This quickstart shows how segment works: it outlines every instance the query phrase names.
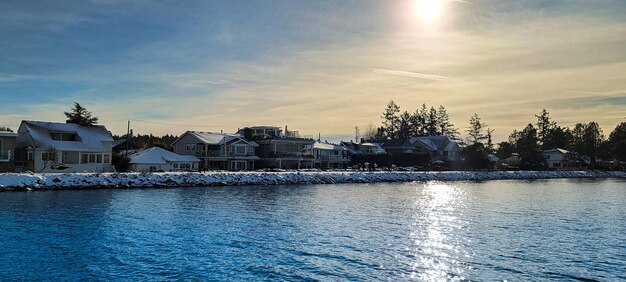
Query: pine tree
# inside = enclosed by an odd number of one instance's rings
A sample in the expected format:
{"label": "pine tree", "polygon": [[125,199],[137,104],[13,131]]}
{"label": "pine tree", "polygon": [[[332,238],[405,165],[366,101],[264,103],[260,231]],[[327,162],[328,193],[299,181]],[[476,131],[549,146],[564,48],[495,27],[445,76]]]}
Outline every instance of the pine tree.
{"label": "pine tree", "polygon": [[486,137],[483,133],[483,128],[487,126],[486,124],[482,122],[480,117],[476,113],[469,119],[470,126],[467,128],[468,136],[467,140],[469,144],[482,143],[482,141],[486,139]]}
{"label": "pine tree", "polygon": [[381,117],[383,120],[383,126],[385,130],[385,137],[389,139],[392,138],[396,138],[398,134],[399,127],[399,123],[400,119],[397,115],[400,111],[399,107],[392,99],[388,104],[386,109]]}
{"label": "pine tree", "polygon": [[622,122],[613,130],[609,136],[608,142],[610,155],[615,159],[622,162],[626,162],[626,122]]}
{"label": "pine tree", "polygon": [[428,113],[427,118],[427,132],[429,136],[435,136],[440,135],[438,129],[439,129],[437,117],[437,112],[435,108],[431,107]]}
{"label": "pine tree", "polygon": [[67,118],[66,123],[70,123],[77,124],[84,126],[92,126],[98,123],[98,117],[93,117],[91,112],[88,111],[77,102],[74,102],[74,106],[70,112],[64,112]]}
{"label": "pine tree", "polygon": [[437,112],[437,121],[439,128],[439,132],[440,134],[448,137],[453,140],[458,140],[458,129],[455,128],[453,124],[449,121],[449,116],[444,106],[440,105]]}
{"label": "pine tree", "polygon": [[556,127],[556,123],[551,120],[549,114],[545,108],[544,108],[540,114],[535,116],[537,119],[537,134],[539,141],[539,143],[543,149],[552,149],[545,146],[547,142],[549,133],[552,129]]}
{"label": "pine tree", "polygon": [[517,142],[516,150],[519,155],[520,159],[520,169],[527,170],[542,170],[546,168],[546,164],[540,148],[538,142],[537,131],[532,124],[528,124],[526,128],[519,133],[519,138]]}

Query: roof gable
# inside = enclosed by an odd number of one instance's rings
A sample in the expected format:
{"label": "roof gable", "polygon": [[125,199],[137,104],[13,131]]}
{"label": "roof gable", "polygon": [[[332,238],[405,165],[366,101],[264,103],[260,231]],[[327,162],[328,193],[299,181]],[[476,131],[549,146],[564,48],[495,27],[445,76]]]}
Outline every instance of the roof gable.
{"label": "roof gable", "polygon": [[[20,128],[20,134],[24,133],[29,135],[32,141],[32,146],[39,148],[44,148],[53,147],[58,150],[75,151],[89,151],[98,152],[106,150],[102,142],[112,142],[114,141],[109,131],[103,125],[83,126],[77,124],[33,121],[22,121]],[[59,133],[76,134],[77,138],[73,141],[53,140],[51,133]]]}

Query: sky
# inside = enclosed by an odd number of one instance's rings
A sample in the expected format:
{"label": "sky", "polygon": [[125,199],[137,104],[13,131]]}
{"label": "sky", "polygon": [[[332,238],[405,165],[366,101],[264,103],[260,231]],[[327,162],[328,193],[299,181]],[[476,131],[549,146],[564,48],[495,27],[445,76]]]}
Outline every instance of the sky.
{"label": "sky", "polygon": [[0,0],[0,126],[18,127],[21,120],[64,121],[63,111],[69,110],[75,100],[86,107],[114,134],[125,134],[129,118],[135,134],[178,135],[188,130],[235,132],[240,127],[258,125],[288,126],[304,135],[335,141],[354,139],[354,127],[379,126],[385,105],[392,99],[404,110],[413,112],[423,104],[446,107],[454,124],[464,133],[471,115],[477,113],[494,133],[496,141],[505,140],[512,131],[537,120],[534,116],[545,107],[559,125],[572,126],[577,122],[597,121],[608,135],[626,116],[626,0],[441,0],[439,13],[426,11],[416,0],[408,1],[323,0],[319,1],[193,1],[101,0],[79,1],[22,1]]}

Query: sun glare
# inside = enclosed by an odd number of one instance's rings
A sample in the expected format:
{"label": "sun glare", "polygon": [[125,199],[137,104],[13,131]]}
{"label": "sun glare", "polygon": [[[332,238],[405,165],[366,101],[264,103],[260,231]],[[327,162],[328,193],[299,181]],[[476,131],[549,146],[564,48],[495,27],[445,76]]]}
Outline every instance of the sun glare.
{"label": "sun glare", "polygon": [[424,22],[430,23],[436,20],[440,15],[442,8],[442,0],[418,0],[417,9],[417,13],[419,14],[419,18]]}

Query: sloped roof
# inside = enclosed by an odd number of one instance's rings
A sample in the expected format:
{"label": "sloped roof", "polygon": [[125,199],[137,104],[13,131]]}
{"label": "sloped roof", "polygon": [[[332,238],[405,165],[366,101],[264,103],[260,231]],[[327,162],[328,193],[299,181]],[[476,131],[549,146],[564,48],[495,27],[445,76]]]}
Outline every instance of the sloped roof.
{"label": "sloped roof", "polygon": [[550,153],[557,152],[563,154],[568,154],[569,152],[570,151],[560,148],[554,148],[556,149],[544,150],[544,153]]}
{"label": "sloped roof", "polygon": [[17,137],[18,135],[17,133],[6,131],[0,131],[0,137]]}
{"label": "sloped roof", "polygon": [[408,147],[412,147],[413,143],[411,142],[409,142],[409,138],[400,138],[396,139],[393,139],[384,141],[383,145],[382,143],[383,148],[387,148],[385,149],[392,148],[397,148]]}
{"label": "sloped roof", "polygon": [[[210,145],[227,145],[240,140],[245,142],[252,146],[257,146],[259,145],[255,142],[244,139],[242,135],[236,134],[221,133],[217,133],[197,131],[188,131],[182,135],[189,134],[193,136],[203,143]],[[174,142],[175,144],[182,136]]]}
{"label": "sloped roof", "polygon": [[[31,137],[35,147],[42,148],[54,147],[58,150],[92,152],[100,152],[105,150],[102,142],[112,142],[114,141],[109,131],[103,125],[83,126],[77,124],[33,121],[22,121],[20,128],[24,127]],[[53,140],[49,132],[73,133],[78,135],[79,141],[67,141]]]}
{"label": "sloped roof", "polygon": [[343,147],[338,145],[320,142],[315,142],[313,145],[313,149],[328,150],[342,150],[340,151],[347,150],[347,149]]}
{"label": "sloped roof", "polygon": [[131,159],[130,163],[137,164],[165,164],[175,162],[200,162],[200,160],[194,156],[188,155],[180,155],[166,150],[159,147],[153,147],[138,152],[130,156]]}

